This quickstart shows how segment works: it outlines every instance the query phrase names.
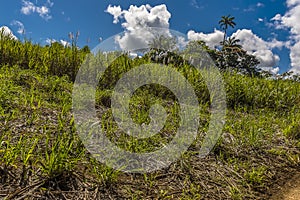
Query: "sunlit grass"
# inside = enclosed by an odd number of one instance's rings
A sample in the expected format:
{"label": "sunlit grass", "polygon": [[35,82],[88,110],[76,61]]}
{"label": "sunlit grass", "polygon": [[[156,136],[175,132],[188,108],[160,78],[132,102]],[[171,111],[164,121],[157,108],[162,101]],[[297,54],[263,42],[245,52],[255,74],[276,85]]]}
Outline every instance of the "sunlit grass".
{"label": "sunlit grass", "polygon": [[[222,72],[226,90],[228,110],[222,136],[209,156],[201,160],[197,155],[209,125],[210,109],[209,94],[201,75],[189,65],[169,65],[188,79],[193,87],[200,103],[198,140],[194,142],[180,160],[166,169],[152,173],[134,175],[114,170],[98,162],[87,151],[76,133],[72,111],[72,88],[75,75],[87,52],[81,49],[53,44],[46,47],[35,45],[28,41],[23,43],[1,36],[0,43],[0,164],[0,197],[15,198],[24,196],[31,200],[44,194],[47,198],[62,197],[52,191],[76,191],[77,197],[98,198],[116,197],[131,199],[184,199],[221,198],[244,199],[264,195],[278,174],[283,174],[300,165],[299,151],[300,147],[300,113],[300,83],[292,80],[270,79],[259,77],[251,77],[232,72]],[[139,65],[149,63],[149,59],[131,59],[124,55],[115,60],[103,74],[96,91],[96,105],[102,126],[106,131],[106,136],[119,147],[132,152],[144,153],[159,149],[170,142],[176,133],[180,121],[178,101],[172,92],[155,84],[144,86],[135,92],[130,101],[130,113],[133,121],[139,124],[150,122],[148,109],[157,102],[164,107],[168,115],[165,126],[158,134],[146,139],[138,139],[128,135],[119,129],[112,115],[110,98],[117,80],[126,72]],[[89,59],[96,59],[107,55],[100,54]],[[24,188],[16,194],[17,188]]]}

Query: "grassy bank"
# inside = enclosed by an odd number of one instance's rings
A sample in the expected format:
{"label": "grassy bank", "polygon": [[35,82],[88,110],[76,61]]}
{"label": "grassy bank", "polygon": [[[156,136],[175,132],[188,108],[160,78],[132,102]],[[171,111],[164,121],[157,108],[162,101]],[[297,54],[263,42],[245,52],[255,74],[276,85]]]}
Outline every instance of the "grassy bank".
{"label": "grassy bank", "polygon": [[[76,133],[72,111],[72,93],[74,76],[88,51],[71,47],[66,47],[56,44],[45,47],[2,38],[0,42],[1,60],[0,69],[0,197],[8,199],[206,199],[267,199],[275,185],[282,184],[295,170],[299,171],[300,159],[300,83],[292,80],[270,79],[259,77],[252,77],[232,72],[222,72],[225,84],[228,110],[222,136],[210,155],[201,159],[197,155],[201,146],[201,140],[208,130],[210,112],[205,85],[199,74],[187,70],[190,66],[172,67],[189,78],[201,103],[199,138],[179,160],[166,169],[152,173],[138,174],[131,174],[113,170],[96,161],[85,148]],[[131,99],[131,115],[136,123],[148,122],[148,107],[155,102],[160,102],[166,109],[169,115],[169,119],[163,131],[149,139],[139,140],[126,136],[117,126],[112,117],[110,99],[115,81],[125,72],[143,63],[149,63],[148,59],[132,59],[122,56],[106,72],[100,82],[96,97],[96,106],[103,115],[103,125],[107,132],[107,136],[119,146],[129,151],[136,152],[151,151],[168,143],[175,134],[178,123],[178,106],[175,98],[167,89],[154,85],[139,89]]]}

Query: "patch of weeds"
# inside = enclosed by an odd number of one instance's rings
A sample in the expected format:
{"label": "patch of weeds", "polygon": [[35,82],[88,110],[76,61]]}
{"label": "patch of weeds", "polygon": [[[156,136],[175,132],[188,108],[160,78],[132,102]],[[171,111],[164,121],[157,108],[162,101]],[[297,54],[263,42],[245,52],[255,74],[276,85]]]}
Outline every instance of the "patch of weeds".
{"label": "patch of weeds", "polygon": [[244,173],[245,180],[256,188],[263,187],[264,185],[266,169],[266,167],[262,166],[258,167],[253,167],[248,171]]}
{"label": "patch of weeds", "polygon": [[295,121],[293,122],[284,129],[283,132],[286,137],[297,140],[300,140],[300,123],[299,121]]}
{"label": "patch of weeds", "polygon": [[196,200],[201,199],[201,193],[200,195],[201,187],[202,186],[191,183],[187,188],[183,189],[181,198],[179,199],[192,200]]}
{"label": "patch of weeds", "polygon": [[106,166],[100,163],[94,158],[90,158],[90,166],[92,170],[92,172],[95,176],[100,184],[104,186],[106,188],[111,188],[113,185],[117,183],[120,172],[112,168]]}
{"label": "patch of weeds", "polygon": [[242,200],[243,198],[243,196],[240,190],[235,186],[231,186],[229,191],[230,193],[230,197],[234,200]]}

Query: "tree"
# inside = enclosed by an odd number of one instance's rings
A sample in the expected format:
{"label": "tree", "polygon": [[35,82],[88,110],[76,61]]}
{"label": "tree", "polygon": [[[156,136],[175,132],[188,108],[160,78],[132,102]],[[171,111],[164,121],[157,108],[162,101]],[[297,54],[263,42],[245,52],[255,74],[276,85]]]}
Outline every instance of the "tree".
{"label": "tree", "polygon": [[247,53],[238,42],[239,42],[239,40],[234,38],[230,38],[223,43],[223,47],[221,51],[215,52],[216,55],[214,56],[216,63],[216,64],[219,68],[224,70],[228,69],[233,70],[231,69],[236,70],[244,74],[250,75],[253,76],[259,75],[259,70],[256,66],[260,63],[259,62],[256,57]]}
{"label": "tree", "polygon": [[236,37],[229,37],[228,39],[222,42],[221,41],[221,46],[222,44],[223,48],[232,48],[241,49],[242,47],[243,46],[239,44],[240,40],[235,38]]}
{"label": "tree", "polygon": [[172,51],[176,50],[176,39],[174,37],[162,35],[157,35],[149,42],[148,46],[149,44],[150,49],[155,49],[167,51]]}
{"label": "tree", "polygon": [[235,27],[236,23],[234,21],[235,17],[231,16],[232,15],[228,15],[226,16],[222,16],[220,21],[219,22],[220,27],[223,29],[224,33],[223,43],[225,42],[227,35],[227,30],[229,26],[233,28]]}
{"label": "tree", "polygon": [[176,53],[178,52],[178,48],[176,44],[176,38],[174,37],[162,35],[156,35],[148,45],[149,45],[150,51],[145,55],[149,56],[152,61],[158,63],[165,64],[169,64],[182,63],[182,58],[179,57]]}

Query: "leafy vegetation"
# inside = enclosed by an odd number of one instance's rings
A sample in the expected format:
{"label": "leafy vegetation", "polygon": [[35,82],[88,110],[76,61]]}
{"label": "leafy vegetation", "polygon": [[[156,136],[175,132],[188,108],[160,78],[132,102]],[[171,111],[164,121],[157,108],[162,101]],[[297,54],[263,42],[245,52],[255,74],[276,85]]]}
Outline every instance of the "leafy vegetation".
{"label": "leafy vegetation", "polygon": [[[87,151],[76,133],[72,111],[72,87],[78,70],[85,58],[90,59],[92,76],[98,73],[92,66],[102,57],[111,55],[100,53],[95,56],[88,55],[88,48],[79,49],[74,40],[71,46],[63,46],[57,42],[45,47],[27,41],[20,42],[2,33],[0,38],[0,197],[7,199],[217,199],[248,199],[267,198],[279,179],[283,181],[300,167],[300,111],[300,84],[297,77],[290,79],[279,76],[271,78],[256,71],[257,61],[238,46],[238,42],[234,37],[223,41],[222,51],[211,50],[202,42],[197,40],[220,66],[225,84],[228,109],[226,121],[222,136],[210,155],[201,159],[197,155],[201,146],[201,140],[205,135],[208,128],[210,113],[209,96],[205,83],[198,72],[180,57],[169,52],[163,57],[154,57],[161,54],[154,49],[140,58],[131,58],[126,54],[119,56],[108,68],[100,80],[96,94],[96,107],[102,116],[102,123],[108,138],[120,147],[132,152],[150,152],[167,144],[173,137],[178,126],[178,103],[175,96],[167,89],[158,85],[146,85],[136,91],[132,97],[130,104],[130,109],[133,120],[140,124],[149,121],[149,107],[158,102],[167,110],[168,116],[164,130],[148,139],[138,139],[130,137],[119,129],[112,116],[110,100],[114,86],[123,74],[137,66],[153,62],[166,64],[185,76],[193,86],[200,103],[201,110],[199,114],[200,118],[199,137],[179,160],[166,169],[151,173],[139,174],[131,174],[113,170],[98,162]],[[223,26],[225,34],[228,27],[224,18]],[[222,58],[214,59],[214,55],[222,56],[223,61],[218,61]],[[164,40],[170,48],[173,43]],[[193,48],[192,41],[187,48]],[[238,60],[244,57],[245,61]]]}
{"label": "leafy vegetation", "polygon": [[222,16],[220,22],[219,20],[219,24],[221,28],[224,32],[224,38],[222,43],[224,44],[226,40],[227,35],[227,31],[229,27],[235,28],[234,27],[236,26],[236,22],[235,24],[234,19],[236,18],[230,15],[226,15],[228,16]]}

